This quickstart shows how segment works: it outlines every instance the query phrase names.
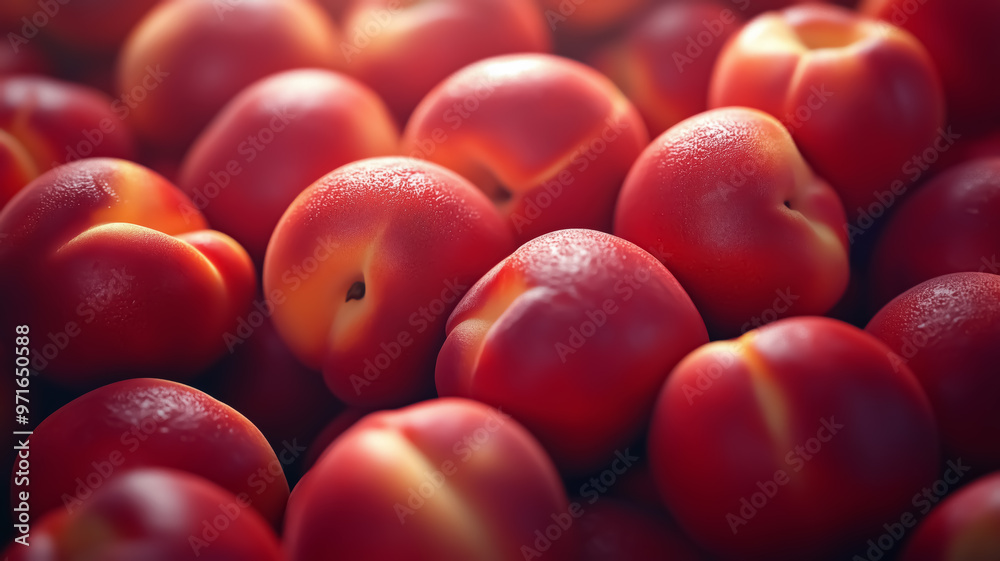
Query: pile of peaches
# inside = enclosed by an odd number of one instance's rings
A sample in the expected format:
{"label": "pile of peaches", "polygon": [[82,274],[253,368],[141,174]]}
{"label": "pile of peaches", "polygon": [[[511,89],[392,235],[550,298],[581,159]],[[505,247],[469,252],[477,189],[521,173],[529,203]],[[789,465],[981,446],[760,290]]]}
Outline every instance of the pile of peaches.
{"label": "pile of peaches", "polygon": [[11,476],[1,531],[11,561],[531,561],[702,560],[997,561],[1000,549],[1000,1],[984,0],[4,0],[0,10],[0,449]]}

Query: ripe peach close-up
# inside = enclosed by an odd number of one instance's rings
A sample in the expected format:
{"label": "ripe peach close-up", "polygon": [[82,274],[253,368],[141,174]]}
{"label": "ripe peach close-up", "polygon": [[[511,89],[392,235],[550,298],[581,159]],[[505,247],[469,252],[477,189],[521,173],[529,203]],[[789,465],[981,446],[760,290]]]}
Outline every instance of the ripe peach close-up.
{"label": "ripe peach close-up", "polygon": [[264,292],[280,335],[299,359],[312,368],[322,370],[328,387],[344,402],[356,405],[385,406],[410,402],[433,393],[434,360],[444,340],[444,325],[451,311],[476,280],[515,248],[511,235],[486,197],[460,176],[437,165],[408,158],[372,158],[344,166],[319,179],[294,201],[281,219],[269,244],[264,267]]}
{"label": "ripe peach close-up", "polygon": [[674,365],[688,353],[709,340],[705,327],[693,303],[670,272],[641,248],[614,236],[590,230],[561,230],[532,239],[495,267],[470,289],[450,317],[446,328],[447,338],[437,360],[436,383],[439,395],[472,398],[502,409],[530,429],[565,472],[585,473],[613,461],[616,452],[628,448],[647,424],[657,391]]}
{"label": "ripe peach close-up", "polygon": [[701,545],[725,560],[838,559],[907,509],[913,495],[935,480],[941,459],[938,433],[930,403],[910,369],[894,362],[889,347],[857,328],[830,318],[805,317],[780,320],[735,339],[710,343],[687,356],[670,374],[657,403],[648,440],[653,470],[663,501],[680,524]]}
{"label": "ripe peach close-up", "polygon": [[896,353],[895,362],[910,368],[917,377],[933,405],[948,457],[964,457],[979,473],[1000,468],[1000,410],[997,406],[997,397],[1000,393],[1000,309],[1000,275],[966,271],[937,277],[911,288],[884,306],[869,323],[865,330],[881,340]]}
{"label": "ripe peach close-up", "polygon": [[345,71],[369,86],[385,100],[399,124],[403,125],[422,98],[440,82],[466,65],[488,57],[513,53],[548,52],[551,48],[550,31],[536,0],[347,0],[339,23],[342,37],[339,47]]}
{"label": "ripe peach close-up", "polygon": [[889,206],[908,191],[928,166],[923,162],[925,151],[933,157],[953,141],[944,126],[944,98],[938,74],[926,49],[908,32],[840,7],[814,4],[761,14],[741,29],[720,53],[711,82],[709,107],[741,105],[760,109],[778,118],[792,134],[802,153],[819,175],[831,183],[841,197],[849,220],[855,223],[862,215],[882,216],[876,205]]}
{"label": "ripe peach close-up", "polygon": [[251,85],[234,97],[201,134],[185,157],[179,173],[178,185],[191,198],[194,210],[202,211],[213,227],[230,235],[246,249],[256,263],[262,263],[269,238],[283,212],[303,190],[331,170],[363,158],[392,155],[398,151],[399,132],[383,102],[367,87],[339,73],[320,70],[293,70],[275,74]]}
{"label": "ripe peach close-up", "polygon": [[33,332],[30,366],[44,378],[72,387],[87,388],[103,382],[142,374],[182,379],[198,374],[226,351],[224,334],[237,327],[237,317],[249,307],[256,285],[252,263],[244,250],[228,236],[208,228],[201,214],[184,212],[192,205],[183,193],[160,176],[142,166],[125,160],[92,158],[57,167],[34,180],[0,211],[0,232],[5,234],[0,250],[0,289],[9,300],[0,311],[0,324],[10,332],[29,317]]}
{"label": "ripe peach close-up", "polygon": [[339,67],[338,38],[335,26],[312,0],[258,0],[243,2],[220,0],[173,0],[160,3],[134,27],[119,54],[116,79],[119,98],[128,110],[129,122],[143,141],[168,153],[181,154],[214,116],[235,94],[258,79],[279,71],[304,67],[335,68]]}
{"label": "ripe peach close-up", "polygon": [[486,59],[461,69],[437,86],[418,106],[404,131],[403,154],[442,164],[470,180],[492,199],[521,243],[548,232],[568,228],[587,228],[610,232],[613,203],[629,167],[649,140],[639,113],[610,80],[581,63],[549,55],[513,55]]}
{"label": "ripe peach close-up", "polygon": [[147,561],[284,561],[277,537],[264,519],[249,506],[247,494],[233,494],[193,474],[173,470],[145,468],[129,472],[108,482],[105,486],[95,490],[92,500],[76,509],[57,509],[40,519],[33,534],[33,545],[25,548],[15,543],[5,551],[7,561],[133,561],[140,559]]}
{"label": "ripe peach close-up", "polygon": [[679,123],[654,140],[633,165],[617,202],[614,233],[653,253],[679,281],[699,309],[711,332],[728,335],[741,333],[782,316],[826,313],[838,301],[848,283],[848,253],[842,205],[831,187],[810,169],[782,124],[767,114],[747,108],[726,108],[706,112]]}
{"label": "ripe peach close-up", "polygon": [[12,169],[20,170],[20,177],[16,180],[8,175],[0,185],[0,209],[21,188],[32,179],[54,167],[89,157],[107,157],[134,159],[136,151],[132,134],[127,123],[121,119],[122,109],[107,95],[93,88],[40,76],[16,75],[0,78],[0,151],[6,159],[13,155],[15,163],[0,167],[5,175]]}
{"label": "ripe peach close-up", "polygon": [[577,522],[552,463],[532,435],[504,412],[470,400],[445,398],[428,401],[394,411],[376,412],[364,418],[335,440],[298,486],[289,502],[284,541],[289,561],[408,559],[416,561],[464,561],[472,559],[517,559],[541,557],[555,561],[576,561],[579,544]]}
{"label": "ripe peach close-up", "polygon": [[45,419],[27,440],[34,469],[30,472],[32,507],[36,513],[65,509],[72,512],[89,505],[98,490],[120,474],[142,467],[158,467],[178,469],[200,475],[235,494],[244,493],[252,506],[274,525],[280,521],[290,491],[278,459],[262,434],[240,413],[200,391],[183,384],[163,380],[137,378],[114,383],[94,390],[72,401]]}
{"label": "ripe peach close-up", "polygon": [[934,177],[900,205],[895,215],[890,218],[876,243],[872,259],[870,277],[872,304],[879,306],[919,283],[944,274],[966,271],[1000,274],[1000,157],[969,161],[949,169]]}
{"label": "ripe peach close-up", "polygon": [[976,480],[941,502],[917,527],[899,559],[905,561],[984,561],[1000,557],[1000,471]]}

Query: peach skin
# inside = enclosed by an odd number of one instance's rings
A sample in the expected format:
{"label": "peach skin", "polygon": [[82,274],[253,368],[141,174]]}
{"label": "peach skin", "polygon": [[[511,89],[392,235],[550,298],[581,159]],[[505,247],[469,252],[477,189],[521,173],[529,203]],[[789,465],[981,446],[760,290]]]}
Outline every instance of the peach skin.
{"label": "peach skin", "polygon": [[984,561],[1000,558],[1000,471],[976,480],[946,498],[934,508],[916,529],[899,558],[900,561]]}
{"label": "peach skin", "polygon": [[744,14],[734,4],[721,0],[710,0],[696,3],[673,3],[660,6],[646,18],[628,30],[624,38],[600,49],[590,62],[614,81],[635,105],[642,116],[651,136],[657,136],[678,122],[706,110],[709,85],[716,57],[729,37],[742,26]]}
{"label": "peach skin", "polygon": [[75,511],[57,510],[40,519],[32,529],[28,548],[14,542],[4,553],[7,561],[186,561],[284,561],[277,536],[260,515],[249,508],[245,494],[235,495],[195,475],[174,470],[146,468],[118,476],[96,491],[92,500]]}
{"label": "peach skin", "polygon": [[1000,393],[1000,344],[1000,275],[976,272],[962,272],[940,276],[921,283],[893,299],[878,312],[865,329],[881,340],[896,353],[895,362],[908,366],[918,378],[934,408],[948,457],[966,459],[978,473],[1000,469],[1000,410],[997,406],[997,397]]}
{"label": "peach skin", "polygon": [[95,492],[122,474],[141,467],[173,468],[200,475],[235,494],[244,493],[249,503],[274,525],[280,521],[289,492],[280,462],[260,431],[237,411],[196,389],[179,383],[156,379],[135,378],[103,386],[72,401],[44,419],[29,438],[31,454],[31,502],[33,513],[64,509],[73,512],[85,507],[97,496]]}
{"label": "peach skin", "polygon": [[951,168],[931,179],[900,205],[898,210],[887,222],[876,243],[872,257],[870,278],[872,302],[876,308],[921,282],[945,274],[964,271],[973,271],[1000,274],[1000,156],[970,161]]}
{"label": "peach skin", "polygon": [[713,342],[691,353],[672,371],[660,395],[649,433],[650,462],[663,500],[682,528],[707,550],[726,560],[837,560],[910,506],[913,495],[936,478],[941,460],[938,433],[930,403],[910,369],[894,364],[892,351],[874,337],[857,328],[830,318],[800,317],[780,320],[732,340]]}
{"label": "peach skin", "polygon": [[471,400],[448,398],[430,400],[398,410],[374,413],[361,420],[336,439],[299,484],[290,498],[285,525],[284,547],[290,561],[357,561],[400,559],[412,561],[447,561],[532,559],[542,556],[553,561],[578,561],[578,536],[562,484],[550,460],[529,432],[503,412]]}
{"label": "peach skin", "polygon": [[209,229],[200,214],[186,215],[181,210],[190,203],[183,193],[160,176],[137,164],[117,159],[86,159],[53,169],[34,180],[0,211],[0,290],[6,302],[0,310],[0,324],[5,328],[28,322],[32,330],[31,366],[49,381],[78,388],[138,375],[155,375],[182,379],[202,371],[225,352],[224,333],[236,325],[237,318],[249,305],[256,286],[252,263],[244,250],[228,236]]}
{"label": "peach skin", "polygon": [[344,8],[341,29],[343,37],[339,46],[347,72],[372,88],[385,100],[401,127],[423,97],[449,75],[467,65],[488,57],[512,53],[547,52],[551,49],[550,33],[536,0],[350,0]]}
{"label": "peach skin", "polygon": [[251,85],[229,102],[197,139],[185,158],[179,173],[178,185],[192,200],[193,208],[202,211],[213,227],[230,235],[246,248],[256,263],[262,263],[268,241],[282,214],[300,192],[327,173],[347,163],[369,157],[393,155],[398,151],[399,133],[383,102],[371,90],[352,79],[332,71],[307,69],[277,73]]}
{"label": "peach skin", "polygon": [[310,0],[258,0],[251,2],[234,2],[211,0],[176,0],[161,3],[146,15],[131,32],[119,54],[116,75],[117,88],[135,131],[147,143],[163,151],[181,154],[221,108],[242,89],[259,79],[276,72],[302,67],[337,68],[338,62],[336,29],[321,8]]}
{"label": "peach skin", "polygon": [[964,130],[983,130],[1000,126],[1000,114],[995,93],[1000,90],[1000,75],[995,68],[1000,57],[1000,36],[996,31],[996,22],[1000,20],[1000,3],[990,0],[950,0],[946,3],[923,0],[863,0],[858,8],[861,12],[900,27],[913,34],[927,49],[941,77],[948,103],[949,120]]}
{"label": "peach skin", "polygon": [[450,76],[422,100],[404,131],[403,153],[438,163],[463,175],[493,199],[521,243],[548,232],[568,228],[587,228],[609,232],[615,198],[629,167],[648,142],[648,134],[637,111],[611,81],[593,69],[568,59],[547,55],[512,55],[479,61]]}
{"label": "peach skin", "polygon": [[444,340],[444,326],[448,315],[471,285],[514,248],[510,233],[489,201],[463,178],[437,165],[408,158],[373,158],[349,164],[323,177],[298,196],[281,219],[271,239],[264,264],[264,291],[279,333],[296,356],[309,367],[322,371],[328,386],[338,398],[351,405],[382,406],[411,402],[433,392],[434,360]]}
{"label": "peach skin", "polygon": [[533,432],[564,473],[586,474],[614,459],[616,451],[633,444],[648,423],[656,393],[672,367],[690,351],[709,341],[705,326],[693,303],[670,272],[643,249],[609,234],[588,230],[564,230],[543,235],[524,244],[476,283],[453,311],[446,328],[447,338],[437,360],[436,379],[438,394],[471,398],[503,409]]}
{"label": "peach skin", "polygon": [[835,305],[848,283],[848,251],[842,207],[833,189],[809,169],[786,129],[775,118],[749,108],[725,108],[706,112],[679,123],[654,140],[632,167],[618,200],[614,233],[650,251],[673,273],[694,301],[712,333],[734,335],[786,315],[823,314]]}
{"label": "peach skin", "polygon": [[944,133],[944,97],[938,74],[926,49],[908,32],[838,6],[813,4],[763,14],[752,20],[734,36],[719,55],[710,86],[709,107],[741,105],[761,109],[780,119],[792,134],[806,159],[838,192],[851,222],[868,213],[882,215],[868,208],[879,201],[875,197],[886,191],[900,195],[907,190],[908,161],[935,147],[935,140]]}
{"label": "peach skin", "polygon": [[42,76],[27,75],[0,78],[0,151],[16,160],[17,181],[8,176],[0,187],[0,207],[10,199],[14,193],[40,174],[56,166],[89,157],[107,157],[134,159],[136,151],[132,134],[113,101],[105,94],[92,88]]}

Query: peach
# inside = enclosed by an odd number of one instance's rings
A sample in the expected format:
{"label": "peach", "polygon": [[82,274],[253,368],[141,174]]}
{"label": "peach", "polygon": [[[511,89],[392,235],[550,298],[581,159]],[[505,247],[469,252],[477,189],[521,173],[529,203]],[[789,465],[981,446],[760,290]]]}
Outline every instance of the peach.
{"label": "peach", "polygon": [[140,469],[115,477],[95,492],[90,502],[75,511],[57,510],[40,519],[25,536],[28,547],[20,543],[12,543],[5,552],[5,559],[12,561],[79,561],[97,559],[108,561],[229,561],[235,559],[243,561],[283,561],[278,538],[262,517],[250,508],[246,494],[235,495],[195,475],[168,469]]}
{"label": "peach", "polygon": [[990,0],[951,0],[945,3],[922,0],[862,0],[859,11],[900,27],[913,34],[927,49],[941,77],[948,104],[949,119],[963,130],[988,128],[1000,125],[1000,113],[993,92],[1000,90],[1000,76],[995,72],[996,62],[1000,57],[1000,38],[997,34],[995,24],[1000,18],[1000,4]]}
{"label": "peach", "polygon": [[940,458],[939,440],[931,406],[911,370],[894,362],[891,351],[874,337],[850,325],[827,318],[787,318],[748,333],[736,340],[713,342],[691,353],[672,371],[660,395],[648,438],[652,466],[663,501],[692,538],[723,559],[835,559],[908,508],[913,494],[936,477]]}
{"label": "peach", "polygon": [[0,290],[10,302],[0,309],[0,324],[6,329],[28,321],[34,335],[31,340],[32,367],[48,380],[64,385],[87,388],[106,381],[143,374],[188,378],[201,371],[225,352],[224,334],[235,327],[237,318],[250,304],[255,287],[253,266],[245,251],[229,237],[209,229],[200,214],[188,215],[181,211],[191,202],[168,181],[140,165],[117,159],[87,159],[53,169],[34,180],[0,211],[0,268]]}
{"label": "peach", "polygon": [[71,512],[84,508],[95,499],[97,491],[122,474],[141,467],[160,467],[177,469],[200,475],[235,494],[243,493],[256,510],[273,523],[280,521],[289,492],[281,464],[262,434],[240,413],[200,391],[182,384],[165,380],[137,378],[114,383],[89,392],[65,405],[43,420],[28,439],[31,456],[31,511],[40,513],[62,507]]}
{"label": "peach", "polygon": [[435,375],[439,395],[472,398],[500,408],[531,430],[564,472],[584,473],[602,466],[635,441],[648,422],[656,393],[672,367],[689,352],[709,341],[705,326],[689,297],[666,268],[639,247],[608,234],[587,230],[565,230],[546,234],[528,242],[498,264],[468,291],[448,320],[445,343],[438,357]]}
{"label": "peach", "polygon": [[632,167],[618,199],[614,233],[652,252],[678,279],[699,309],[711,332],[727,335],[743,332],[784,315],[824,314],[837,302],[848,283],[848,251],[842,207],[833,189],[809,169],[786,129],[776,119],[759,111],[745,108],[724,108],[703,113],[679,123],[654,140]]}
{"label": "peach", "polygon": [[703,2],[672,3],[660,6],[646,18],[629,30],[624,38],[601,49],[590,61],[598,69],[613,79],[641,113],[651,136],[657,136],[678,122],[706,110],[709,84],[716,58],[728,38],[743,24],[743,12],[731,3],[720,0],[710,0]]}
{"label": "peach", "polygon": [[110,53],[119,48],[128,33],[160,0],[89,0],[82,2],[67,0],[6,0],[4,8],[0,8],[0,21],[7,17],[16,22],[14,31],[15,37],[4,37],[20,49],[37,37],[53,40],[70,49],[87,53]]}
{"label": "peach", "polygon": [[876,244],[871,263],[870,279],[873,303],[879,306],[921,282],[947,273],[973,271],[1000,274],[1000,161],[1000,157],[968,161],[937,175],[901,204],[897,212],[889,219]]}
{"label": "peach", "polygon": [[910,185],[906,180],[909,161],[934,147],[944,121],[944,98],[939,79],[930,56],[918,40],[905,31],[837,6],[817,4],[793,7],[756,17],[737,33],[719,55],[710,86],[709,107],[740,105],[761,109],[780,119],[792,134],[801,151],[819,175],[831,183],[843,201],[849,219],[854,223],[876,200],[876,196],[886,190],[901,195]]}
{"label": "peach", "polygon": [[244,246],[256,263],[262,263],[268,241],[283,212],[300,192],[324,175],[344,164],[364,158],[394,154],[398,149],[399,133],[383,102],[368,87],[335,72],[309,69],[288,71],[270,76],[249,86],[229,102],[197,139],[185,158],[179,173],[178,186],[191,197],[195,209],[202,210],[212,226],[230,235]]}
{"label": "peach", "polygon": [[0,207],[33,178],[56,166],[89,157],[109,157],[131,159],[135,157],[134,141],[127,123],[123,122],[117,105],[105,94],[88,87],[41,76],[12,76],[0,79],[0,151],[5,153],[5,159],[12,156],[15,161],[14,169],[19,170],[15,177],[8,176],[0,188],[5,194],[0,194]]}
{"label": "peach", "polygon": [[578,538],[564,490],[550,459],[526,430],[501,411],[470,400],[449,398],[427,401],[398,410],[370,414],[338,437],[295,489],[289,502],[283,545],[290,561],[398,559],[445,561],[479,559],[528,559],[539,556],[556,561],[577,561]]}
{"label": "peach", "polygon": [[568,228],[585,228],[610,231],[614,201],[629,167],[648,142],[648,135],[638,113],[625,96],[605,77],[578,62],[549,55],[514,55],[483,60],[465,68],[446,79],[421,102],[404,131],[403,148],[406,154],[441,164],[468,178],[493,199],[521,243],[548,232]]}
{"label": "peach", "polygon": [[916,529],[900,557],[900,561],[983,561],[1000,557],[1000,471],[979,479],[948,497],[930,512],[927,517]]}
{"label": "peach", "polygon": [[471,285],[513,249],[512,237],[491,203],[463,178],[437,165],[408,158],[374,158],[348,164],[324,176],[298,196],[281,219],[271,239],[264,264],[264,295],[280,335],[299,359],[311,368],[322,369],[327,385],[338,398],[351,405],[382,406],[410,402],[429,394],[433,388],[434,360],[444,340],[445,320]]}
{"label": "peach", "polygon": [[512,53],[549,51],[551,47],[550,33],[535,0],[350,0],[343,10],[341,30],[344,36],[338,47],[349,73],[374,89],[386,102],[400,125],[405,124],[412,111],[424,96],[441,81],[466,65],[487,57]]}
{"label": "peach", "polygon": [[650,4],[650,0],[536,0],[544,10],[545,20],[553,31],[571,36],[594,36],[612,30],[617,26],[640,13],[642,9]]}
{"label": "peach", "polygon": [[275,72],[302,67],[335,68],[338,64],[336,29],[320,7],[309,0],[258,0],[250,2],[207,0],[174,0],[160,4],[146,15],[131,32],[120,52],[116,77],[120,98],[138,135],[146,142],[162,150],[182,153],[219,110],[242,89],[257,80]]}
{"label": "peach", "polygon": [[1000,411],[995,400],[1000,393],[1000,345],[1000,275],[975,272],[962,272],[936,277],[911,288],[891,301],[876,314],[866,328],[896,353],[895,362],[908,366],[918,378],[933,405],[948,457],[965,459],[979,472],[1000,469]]}

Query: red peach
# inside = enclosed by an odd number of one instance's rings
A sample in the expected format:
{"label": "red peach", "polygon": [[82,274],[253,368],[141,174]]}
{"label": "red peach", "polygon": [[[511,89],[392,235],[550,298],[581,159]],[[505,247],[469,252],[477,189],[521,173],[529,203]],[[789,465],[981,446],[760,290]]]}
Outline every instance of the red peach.
{"label": "red peach", "polygon": [[871,263],[870,279],[873,303],[878,307],[908,289],[926,280],[949,273],[964,271],[976,271],[1000,274],[1000,161],[1000,157],[976,160],[951,168],[930,180],[901,205],[887,223],[876,244]]}
{"label": "red peach", "polygon": [[0,21],[7,18],[16,23],[14,37],[5,36],[18,50],[27,46],[37,37],[58,41],[64,47],[90,54],[113,52],[119,48],[128,33],[160,0],[88,0],[80,2],[68,0],[6,0],[0,11]]}
{"label": "red peach", "polygon": [[406,0],[352,0],[344,10],[341,29],[344,36],[339,46],[349,73],[374,89],[386,102],[400,125],[404,124],[421,99],[437,84],[462,67],[484,58],[511,53],[546,52],[552,48],[550,34],[535,0]]}
{"label": "red peach", "polygon": [[391,155],[398,150],[399,133],[383,102],[368,88],[338,73],[320,70],[293,70],[270,76],[248,87],[230,101],[198,138],[186,156],[179,174],[178,186],[188,194],[197,209],[202,210],[212,226],[232,236],[246,248],[255,262],[261,263],[272,232],[283,212],[300,192],[324,175],[344,164],[368,157]]}
{"label": "red peach", "polygon": [[284,545],[290,561],[405,559],[416,561],[465,561],[471,559],[521,559],[541,555],[554,561],[576,561],[578,542],[566,495],[550,459],[528,432],[503,413],[471,400],[448,398],[428,401],[399,410],[371,414],[343,433],[297,486],[289,502],[285,528]]}
{"label": "red peach", "polygon": [[719,55],[710,86],[709,107],[740,105],[761,109],[779,118],[792,134],[801,151],[819,175],[830,182],[842,199],[849,219],[855,221],[883,190],[905,190],[908,160],[933,147],[944,121],[944,97],[933,62],[918,40],[905,31],[837,6],[819,4],[794,7],[756,17],[737,33]]}
{"label": "red peach", "polygon": [[695,3],[664,4],[628,31],[625,38],[602,49],[592,60],[594,66],[613,79],[641,113],[651,136],[657,136],[678,122],[706,110],[709,84],[715,60],[724,43],[742,25],[743,13],[730,3],[718,0]]}
{"label": "red peach", "polygon": [[824,314],[838,301],[848,282],[848,262],[843,210],[832,188],[810,170],[785,128],[773,117],[748,108],[726,108],[703,113],[684,121],[662,134],[643,152],[630,171],[618,200],[614,233],[654,253],[680,281],[707,322],[710,332],[735,335],[784,315]]}
{"label": "red peach", "polygon": [[997,397],[1000,393],[1000,345],[1000,275],[966,272],[946,275],[926,281],[908,290],[888,303],[869,323],[866,330],[884,342],[898,355],[895,359],[899,364],[906,364],[916,375],[933,405],[948,456],[965,458],[979,472],[1000,469],[1000,410],[997,406]]}
{"label": "red peach", "polygon": [[[42,76],[13,76],[0,79],[0,133],[7,133],[20,144],[20,149],[11,147],[14,143],[4,142],[8,151],[20,152],[17,159],[22,161],[22,175],[33,172],[28,180],[53,167],[88,157],[109,157],[131,159],[135,157],[134,140],[127,124],[122,121],[114,103],[108,96],[91,88]],[[29,182],[22,179],[20,184],[4,184],[2,189],[11,195]],[[0,196],[0,206],[10,199]],[[30,166],[23,160],[30,157]]]}
{"label": "red peach", "polygon": [[349,164],[329,173],[304,191],[290,206],[274,231],[264,263],[264,290],[280,335],[299,359],[311,368],[322,369],[327,384],[337,397],[351,405],[382,406],[416,400],[432,391],[434,360],[444,340],[444,326],[449,314],[472,283],[513,250],[512,238],[491,203],[467,181],[436,164],[405,158],[374,158]]}
{"label": "red peach", "polygon": [[1000,473],[995,473],[977,480],[948,497],[931,511],[929,515],[917,528],[900,557],[900,561],[985,561],[1000,558]]}
{"label": "red peach", "polygon": [[479,61],[450,76],[429,94],[416,109],[404,132],[403,147],[405,153],[444,165],[472,181],[495,201],[521,243],[545,233],[570,227],[610,231],[614,201],[628,168],[648,142],[648,134],[635,108],[610,80],[580,63],[549,55],[512,55]]}
{"label": "red peach", "polygon": [[333,68],[338,65],[336,30],[320,7],[308,0],[258,0],[251,2],[226,2],[214,0],[174,0],[159,4],[133,29],[120,53],[117,71],[117,86],[134,128],[143,140],[162,150],[182,153],[217,112],[242,89],[257,80],[275,72],[302,67]]}
{"label": "red peach", "polygon": [[878,18],[911,32],[927,49],[941,77],[948,103],[949,119],[964,130],[1000,126],[1000,110],[997,106],[995,93],[1000,89],[1000,76],[996,71],[996,61],[1000,59],[1000,37],[996,32],[996,22],[1000,20],[1000,3],[990,0],[950,0],[946,2],[930,2],[926,0],[863,0],[859,8],[862,13]]}
{"label": "red peach", "polygon": [[642,9],[650,4],[650,0],[536,0],[544,10],[544,16],[551,29],[557,33],[573,36],[594,36],[613,29],[630,18],[640,13]]}
{"label": "red peach", "polygon": [[250,508],[246,494],[234,495],[204,479],[188,473],[166,469],[140,469],[115,477],[95,491],[92,499],[77,511],[61,510],[53,511],[35,523],[25,538],[26,544],[12,543],[5,552],[5,559],[12,561],[78,561],[99,559],[103,561],[232,561],[283,561],[278,538],[262,517]]}
{"label": "red peach", "polygon": [[0,291],[11,302],[0,310],[0,324],[6,329],[28,322],[35,336],[31,340],[32,367],[47,379],[65,385],[79,387],[141,374],[179,378],[191,376],[207,367],[225,351],[224,334],[237,325],[237,317],[249,307],[255,284],[253,266],[245,251],[232,239],[207,227],[201,214],[184,212],[191,204],[183,193],[158,175],[134,163],[112,159],[88,159],[55,168],[34,180],[0,211],[0,232],[6,234],[0,242]]}
{"label": "red peach", "polygon": [[940,456],[938,435],[931,406],[912,372],[892,360],[892,352],[873,336],[836,320],[815,317],[786,319],[747,333],[737,340],[710,343],[687,356],[670,375],[659,398],[649,437],[651,462],[661,495],[681,526],[700,544],[725,559],[835,559],[908,508],[914,492],[936,478]]}
{"label": "red peach", "polygon": [[178,469],[202,476],[235,494],[244,493],[255,508],[274,524],[280,519],[290,492],[279,461],[261,433],[240,413],[200,391],[185,385],[164,380],[138,378],[114,383],[89,392],[67,404],[42,421],[28,439],[31,457],[31,511],[39,513],[63,507],[72,513],[91,504],[102,487],[123,473],[142,467],[161,467]]}
{"label": "red peach", "polygon": [[639,247],[608,234],[587,230],[562,230],[530,240],[496,266],[472,287],[450,316],[446,329],[447,338],[437,360],[436,377],[438,393],[475,399],[500,408],[530,429],[565,473],[585,473],[607,463],[622,449],[633,443],[648,422],[656,392],[673,366],[692,350],[709,341],[705,326],[689,297],[666,268]]}

